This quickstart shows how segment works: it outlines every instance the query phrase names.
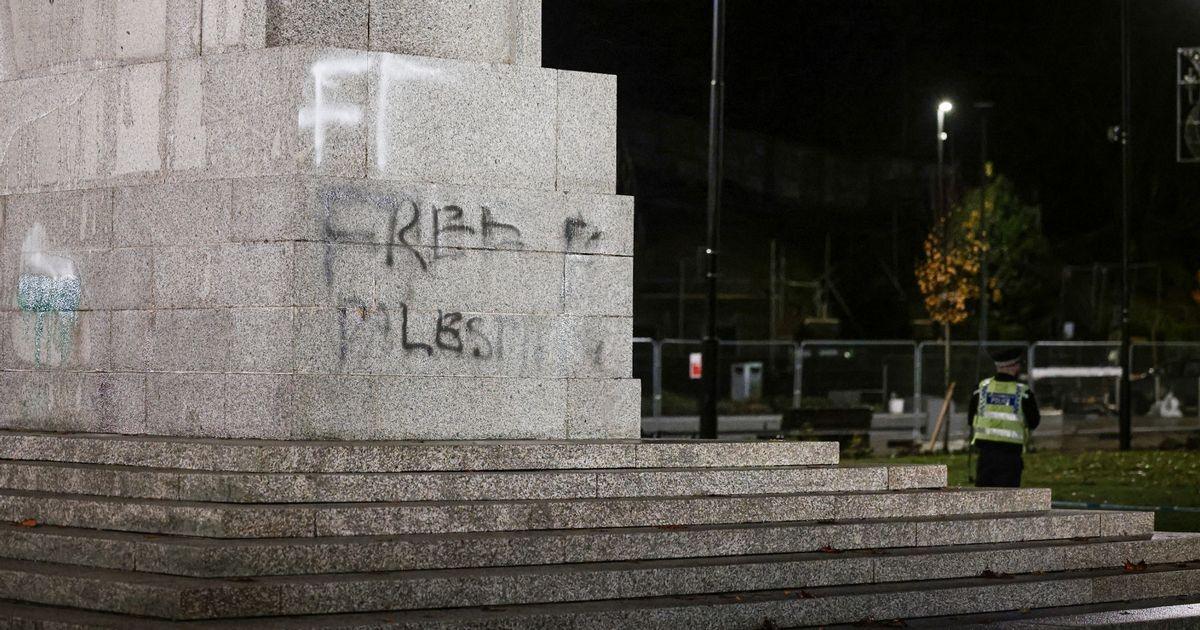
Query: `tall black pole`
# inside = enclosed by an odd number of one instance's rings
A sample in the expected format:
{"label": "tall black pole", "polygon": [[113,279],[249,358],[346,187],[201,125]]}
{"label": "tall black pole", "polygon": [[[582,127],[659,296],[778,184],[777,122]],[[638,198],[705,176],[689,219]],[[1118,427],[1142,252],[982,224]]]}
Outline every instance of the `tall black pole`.
{"label": "tall black pole", "polygon": [[984,356],[977,356],[975,380],[978,384],[981,375],[979,369],[980,365],[987,357],[986,346],[989,334],[988,323],[990,300],[990,271],[989,262],[991,247],[990,221],[987,215],[987,192],[991,177],[988,161],[988,116],[990,109],[995,105],[991,102],[977,102],[974,106],[980,112],[981,142],[980,184],[979,189],[980,221],[983,228],[983,236],[987,248],[981,258],[980,314],[979,333],[979,351]]}
{"label": "tall black pole", "polygon": [[708,163],[706,274],[707,304],[707,322],[703,341],[702,372],[704,394],[700,425],[700,438],[715,439],[718,434],[717,420],[719,343],[717,337],[717,289],[723,146],[724,42],[725,8],[724,0],[713,0],[712,47],[712,75],[710,86],[709,148]]}
{"label": "tall black pole", "polygon": [[1130,346],[1130,317],[1129,230],[1132,176],[1131,135],[1131,48],[1129,28],[1129,0],[1121,0],[1122,112],[1120,135],[1122,155],[1122,205],[1121,209],[1122,273],[1121,336],[1120,356],[1121,374],[1119,388],[1119,441],[1121,450],[1129,450],[1131,446]]}

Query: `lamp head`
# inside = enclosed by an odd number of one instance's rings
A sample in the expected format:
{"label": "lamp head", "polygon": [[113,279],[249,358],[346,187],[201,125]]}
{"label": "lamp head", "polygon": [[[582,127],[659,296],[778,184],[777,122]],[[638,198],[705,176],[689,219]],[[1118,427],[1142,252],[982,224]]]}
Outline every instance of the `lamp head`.
{"label": "lamp head", "polygon": [[953,105],[950,101],[946,100],[939,103],[938,107],[938,111],[942,113],[947,113],[953,110]]}

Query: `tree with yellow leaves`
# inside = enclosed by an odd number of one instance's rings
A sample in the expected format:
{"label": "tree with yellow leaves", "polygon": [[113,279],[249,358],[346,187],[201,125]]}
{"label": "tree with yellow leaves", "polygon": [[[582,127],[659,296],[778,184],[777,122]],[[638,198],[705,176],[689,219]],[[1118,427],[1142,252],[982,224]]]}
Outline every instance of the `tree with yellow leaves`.
{"label": "tree with yellow leaves", "polygon": [[963,206],[957,204],[946,214],[940,217],[930,231],[923,244],[924,257],[916,270],[916,277],[926,310],[931,320],[942,325],[944,346],[944,386],[948,392],[950,385],[951,326],[962,322],[969,316],[968,303],[979,297],[980,285],[977,278],[987,246],[981,239],[980,211],[965,210]]}
{"label": "tree with yellow leaves", "polygon": [[1031,262],[1041,258],[1047,249],[1040,227],[1040,209],[1021,200],[1011,182],[999,175],[983,187],[971,189],[933,225],[923,244],[923,257],[916,269],[916,277],[925,308],[931,320],[942,325],[945,347],[945,386],[949,387],[951,327],[966,320],[980,300],[982,291],[981,271],[987,264],[987,299],[998,304],[1006,293],[1014,292],[1018,295],[1028,295],[1039,280],[1030,268]]}

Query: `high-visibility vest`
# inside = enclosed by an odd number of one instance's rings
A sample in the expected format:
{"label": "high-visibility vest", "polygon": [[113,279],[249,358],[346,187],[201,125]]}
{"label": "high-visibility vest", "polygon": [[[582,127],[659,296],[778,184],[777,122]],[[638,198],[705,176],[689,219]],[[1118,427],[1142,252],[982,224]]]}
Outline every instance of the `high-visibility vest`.
{"label": "high-visibility vest", "polygon": [[1027,385],[1012,381],[1001,381],[990,378],[982,381],[978,389],[979,399],[973,423],[974,434],[971,442],[987,441],[1025,445],[1028,433],[1022,403],[1028,392]]}

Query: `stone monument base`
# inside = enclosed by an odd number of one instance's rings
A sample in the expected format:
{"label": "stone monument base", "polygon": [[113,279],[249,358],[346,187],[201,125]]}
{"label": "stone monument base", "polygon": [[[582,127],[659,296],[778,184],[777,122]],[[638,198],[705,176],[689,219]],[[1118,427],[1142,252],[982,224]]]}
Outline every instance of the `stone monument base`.
{"label": "stone monument base", "polygon": [[157,627],[171,620],[250,628],[742,628],[785,627],[1004,611],[1200,596],[1200,535],[1153,533],[1153,514],[1051,510],[1047,489],[947,489],[944,466],[840,467],[834,443],[776,442],[722,443],[649,441],[385,442],[282,442],[0,432],[0,594],[0,614],[19,627]]}

